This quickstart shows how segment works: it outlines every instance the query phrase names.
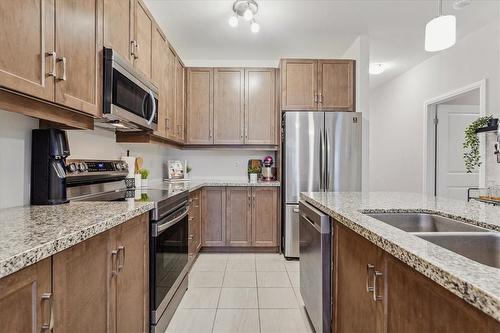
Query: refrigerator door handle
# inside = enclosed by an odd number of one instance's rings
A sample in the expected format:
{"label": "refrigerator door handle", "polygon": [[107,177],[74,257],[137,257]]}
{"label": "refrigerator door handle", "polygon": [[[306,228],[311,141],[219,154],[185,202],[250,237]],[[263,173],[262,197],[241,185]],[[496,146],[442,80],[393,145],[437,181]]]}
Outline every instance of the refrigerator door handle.
{"label": "refrigerator door handle", "polygon": [[323,133],[321,129],[320,132],[320,138],[319,157],[319,164],[320,168],[319,173],[320,177],[319,182],[319,188],[320,192],[325,190],[324,185],[324,174],[325,176],[324,167],[325,163],[324,162],[324,142]]}
{"label": "refrigerator door handle", "polygon": [[330,179],[329,160],[329,150],[330,148],[328,131],[329,130],[325,129],[325,141],[324,139],[325,145],[325,191],[330,191],[331,189]]}

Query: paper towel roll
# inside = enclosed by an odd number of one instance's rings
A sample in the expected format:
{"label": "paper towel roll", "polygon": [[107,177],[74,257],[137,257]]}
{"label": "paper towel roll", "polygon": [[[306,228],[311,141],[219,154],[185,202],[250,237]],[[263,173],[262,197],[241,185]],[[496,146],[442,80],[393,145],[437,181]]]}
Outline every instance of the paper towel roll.
{"label": "paper towel roll", "polygon": [[131,156],[122,156],[124,157],[120,158],[128,164],[128,173],[127,178],[134,178],[135,164],[135,157]]}

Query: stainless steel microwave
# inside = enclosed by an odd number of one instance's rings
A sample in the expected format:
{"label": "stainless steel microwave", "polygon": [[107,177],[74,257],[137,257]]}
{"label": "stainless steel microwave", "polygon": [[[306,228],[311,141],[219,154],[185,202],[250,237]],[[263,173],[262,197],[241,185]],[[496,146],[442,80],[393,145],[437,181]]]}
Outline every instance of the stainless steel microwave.
{"label": "stainless steel microwave", "polygon": [[103,100],[103,118],[96,121],[96,126],[126,131],[157,130],[158,124],[158,89],[146,78],[132,67],[129,63],[110,48],[104,48]]}

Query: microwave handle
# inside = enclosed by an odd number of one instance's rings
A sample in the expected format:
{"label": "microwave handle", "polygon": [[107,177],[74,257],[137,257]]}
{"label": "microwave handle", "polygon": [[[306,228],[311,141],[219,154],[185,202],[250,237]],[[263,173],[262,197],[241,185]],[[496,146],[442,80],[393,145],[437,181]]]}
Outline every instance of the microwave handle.
{"label": "microwave handle", "polygon": [[153,94],[151,90],[149,90],[149,94],[152,104],[152,108],[153,110],[150,119],[148,121],[148,125],[152,125],[151,124],[156,114],[157,110],[156,102]]}

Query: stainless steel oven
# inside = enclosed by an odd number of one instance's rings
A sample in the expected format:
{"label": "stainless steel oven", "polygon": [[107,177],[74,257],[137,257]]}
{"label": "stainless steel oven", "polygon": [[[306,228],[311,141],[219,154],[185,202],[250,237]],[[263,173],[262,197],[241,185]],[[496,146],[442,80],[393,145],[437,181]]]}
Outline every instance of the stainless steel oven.
{"label": "stainless steel oven", "polygon": [[132,67],[129,62],[122,58],[115,52],[111,49],[104,48],[103,100],[103,118],[96,120],[96,125],[101,127],[112,128],[118,130],[157,130],[158,118],[158,89],[146,78]]}
{"label": "stainless steel oven", "polygon": [[151,224],[150,243],[150,298],[151,320],[151,332],[164,332],[180,301],[187,288],[188,256],[188,217],[189,209],[187,193],[175,196],[166,201],[157,209],[156,218]]}

